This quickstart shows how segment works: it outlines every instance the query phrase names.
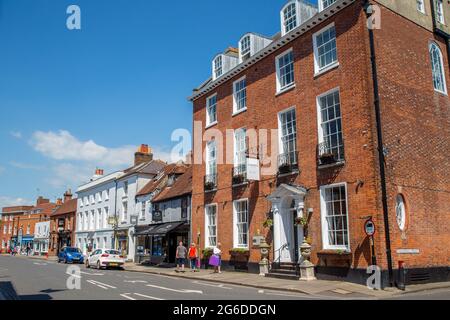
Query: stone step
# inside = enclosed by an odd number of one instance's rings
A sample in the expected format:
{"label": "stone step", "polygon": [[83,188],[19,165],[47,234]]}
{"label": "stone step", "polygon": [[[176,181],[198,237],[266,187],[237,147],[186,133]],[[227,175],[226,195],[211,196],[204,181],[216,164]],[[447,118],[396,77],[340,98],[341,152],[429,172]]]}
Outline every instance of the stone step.
{"label": "stone step", "polygon": [[295,280],[297,281],[301,278],[297,275],[295,274],[288,274],[271,272],[265,275],[265,276],[269,278],[274,278],[288,280]]}

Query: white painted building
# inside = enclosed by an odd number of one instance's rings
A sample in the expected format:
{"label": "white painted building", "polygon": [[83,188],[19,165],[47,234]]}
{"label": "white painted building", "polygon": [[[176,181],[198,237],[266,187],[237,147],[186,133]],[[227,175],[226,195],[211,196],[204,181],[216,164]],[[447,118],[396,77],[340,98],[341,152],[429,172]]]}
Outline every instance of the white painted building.
{"label": "white painted building", "polygon": [[43,222],[39,222],[35,224],[35,232],[33,241],[33,245],[34,255],[44,255],[48,253],[49,246],[50,228],[50,221],[47,221]]}
{"label": "white painted building", "polygon": [[90,182],[79,187],[77,191],[78,198],[76,244],[85,254],[98,248],[117,249],[129,260],[134,260],[135,251],[134,234],[135,227],[138,222],[138,213],[135,200],[137,193],[163,169],[166,164],[158,160],[154,160],[150,150],[147,145],[142,145],[136,153],[133,167],[104,176],[102,170],[98,170]]}

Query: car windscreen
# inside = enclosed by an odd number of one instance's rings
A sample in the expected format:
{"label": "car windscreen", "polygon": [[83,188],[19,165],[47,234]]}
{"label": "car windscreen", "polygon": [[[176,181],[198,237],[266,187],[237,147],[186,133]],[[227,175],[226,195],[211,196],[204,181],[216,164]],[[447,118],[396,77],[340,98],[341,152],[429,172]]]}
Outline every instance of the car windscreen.
{"label": "car windscreen", "polygon": [[66,252],[71,253],[81,253],[81,251],[77,248],[66,248]]}
{"label": "car windscreen", "polygon": [[120,254],[119,251],[113,250],[106,250],[105,253],[113,255],[118,255]]}

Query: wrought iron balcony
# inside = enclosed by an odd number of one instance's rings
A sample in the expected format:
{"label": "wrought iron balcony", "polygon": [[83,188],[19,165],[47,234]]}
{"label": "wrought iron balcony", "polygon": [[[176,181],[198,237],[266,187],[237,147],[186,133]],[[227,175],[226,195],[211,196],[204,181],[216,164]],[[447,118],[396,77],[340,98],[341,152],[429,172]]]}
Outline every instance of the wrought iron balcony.
{"label": "wrought iron balcony", "polygon": [[247,166],[244,164],[242,164],[237,166],[232,169],[232,184],[235,185],[243,184],[243,183],[247,182]]}
{"label": "wrought iron balcony", "polygon": [[204,177],[204,187],[205,191],[212,191],[217,189],[217,174],[209,174]]}
{"label": "wrought iron balcony", "polygon": [[285,153],[279,155],[278,158],[278,173],[281,174],[285,174],[294,172],[299,170],[298,159],[298,152],[296,151],[293,151]]}
{"label": "wrought iron balcony", "polygon": [[328,138],[323,143],[318,144],[318,156],[319,166],[329,165],[334,164],[340,163],[345,161],[344,147],[344,143],[341,138],[341,143],[336,143],[332,144]]}

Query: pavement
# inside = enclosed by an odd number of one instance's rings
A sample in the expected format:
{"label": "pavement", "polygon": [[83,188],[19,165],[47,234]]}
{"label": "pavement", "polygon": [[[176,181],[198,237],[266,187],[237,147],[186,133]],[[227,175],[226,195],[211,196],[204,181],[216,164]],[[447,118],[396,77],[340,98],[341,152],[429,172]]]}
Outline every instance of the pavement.
{"label": "pavement", "polygon": [[0,255],[0,300],[194,300],[392,300],[441,299],[450,301],[450,283],[431,284],[415,286],[408,286],[405,292],[394,289],[375,291],[363,286],[346,282],[318,280],[307,282],[265,278],[255,274],[225,271],[221,274],[215,274],[210,270],[203,270],[197,273],[187,272],[183,274],[177,273],[172,269],[163,269],[138,265],[130,263],[126,265],[126,271],[86,269],[84,265],[70,265],[58,264],[53,258]]}

